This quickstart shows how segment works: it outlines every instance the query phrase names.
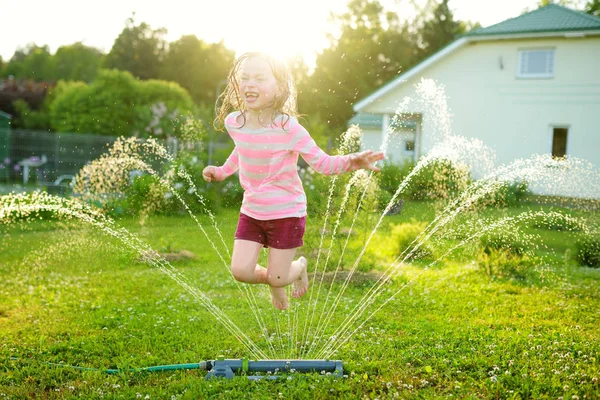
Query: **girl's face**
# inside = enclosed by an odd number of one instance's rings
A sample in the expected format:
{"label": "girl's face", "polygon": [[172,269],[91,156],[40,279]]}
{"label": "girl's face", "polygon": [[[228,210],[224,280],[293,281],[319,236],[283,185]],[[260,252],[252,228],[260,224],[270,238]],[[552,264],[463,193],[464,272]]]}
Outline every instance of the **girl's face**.
{"label": "girl's face", "polygon": [[257,111],[262,110],[273,105],[275,98],[280,92],[276,79],[268,62],[260,57],[254,57],[246,60],[243,65],[239,79],[239,93],[247,109]]}

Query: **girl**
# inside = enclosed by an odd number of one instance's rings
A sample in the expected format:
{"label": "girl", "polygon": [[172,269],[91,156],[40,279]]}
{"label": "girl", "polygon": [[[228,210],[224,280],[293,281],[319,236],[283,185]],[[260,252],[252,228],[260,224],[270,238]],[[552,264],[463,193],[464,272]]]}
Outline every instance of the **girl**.
{"label": "girl", "polygon": [[[376,171],[380,170],[372,164],[383,159],[384,155],[370,150],[343,156],[329,156],[319,148],[309,134],[296,119],[296,95],[289,68],[282,62],[262,53],[246,53],[236,60],[228,78],[228,84],[220,99],[222,103],[217,109],[215,127],[221,131],[224,126],[235,144],[235,148],[222,167],[208,166],[203,170],[203,178],[207,181],[221,181],[239,170],[239,178],[244,194],[239,221],[236,231],[231,266],[232,275],[241,282],[270,285],[273,306],[281,310],[288,308],[288,299],[284,287],[293,283],[292,295],[298,299],[308,291],[307,258],[301,257],[294,261],[296,251],[303,244],[306,216],[306,197],[297,170],[298,154],[317,171],[324,174],[338,174],[362,168]],[[262,247],[269,248],[267,269],[256,264]]]}

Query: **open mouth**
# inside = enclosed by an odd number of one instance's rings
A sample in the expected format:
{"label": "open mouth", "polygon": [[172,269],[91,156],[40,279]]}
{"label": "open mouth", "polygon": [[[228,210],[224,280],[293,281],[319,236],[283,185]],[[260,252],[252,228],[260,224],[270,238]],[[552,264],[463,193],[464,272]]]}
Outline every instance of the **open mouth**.
{"label": "open mouth", "polygon": [[251,103],[256,101],[258,97],[258,93],[254,92],[246,92],[245,95],[246,101]]}

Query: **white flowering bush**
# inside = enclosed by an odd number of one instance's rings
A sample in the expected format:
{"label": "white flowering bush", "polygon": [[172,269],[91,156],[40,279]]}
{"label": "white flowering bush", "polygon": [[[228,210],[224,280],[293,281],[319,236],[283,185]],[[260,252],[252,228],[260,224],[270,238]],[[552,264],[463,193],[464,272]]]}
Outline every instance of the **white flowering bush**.
{"label": "white flowering bush", "polygon": [[85,201],[95,205],[112,216],[131,215],[203,213],[212,211],[224,202],[239,206],[241,199],[241,190],[235,179],[216,184],[207,184],[202,177],[202,171],[207,164],[201,159],[205,152],[202,143],[203,134],[191,124],[188,128],[196,132],[184,134],[184,138],[191,139],[175,141],[177,157],[173,157],[160,143],[152,139],[143,140],[132,138],[117,140],[107,154],[85,166],[77,175],[74,190],[75,195]]}
{"label": "white flowering bush", "polygon": [[182,136],[188,122],[188,120],[194,121],[194,117],[182,115],[177,108],[170,108],[163,102],[158,102],[148,106],[142,106],[134,108],[136,121],[135,126],[141,127],[133,132],[133,136],[148,138],[159,138],[178,137]]}

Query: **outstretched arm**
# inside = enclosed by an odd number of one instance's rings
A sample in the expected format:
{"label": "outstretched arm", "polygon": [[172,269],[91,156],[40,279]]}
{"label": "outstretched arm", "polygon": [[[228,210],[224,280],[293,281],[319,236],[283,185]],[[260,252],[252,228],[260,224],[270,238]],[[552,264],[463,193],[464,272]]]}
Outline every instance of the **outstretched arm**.
{"label": "outstretched arm", "polygon": [[296,134],[295,141],[294,151],[298,152],[317,172],[328,175],[335,174],[339,174],[359,169],[367,169],[375,171],[380,171],[380,169],[372,164],[384,158],[383,152],[375,152],[372,150],[368,150],[361,152],[338,156],[330,156],[320,149],[310,135],[302,126],[298,124],[291,129],[296,128],[296,132],[290,132]]}
{"label": "outstretched arm", "polygon": [[222,167],[210,166],[205,167],[203,171],[203,177],[207,182],[216,181],[221,181],[232,175],[234,173],[239,169],[239,158],[237,150],[237,146],[232,152]]}

